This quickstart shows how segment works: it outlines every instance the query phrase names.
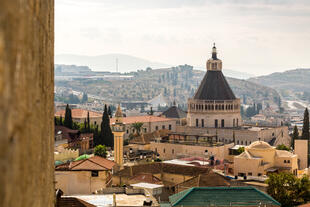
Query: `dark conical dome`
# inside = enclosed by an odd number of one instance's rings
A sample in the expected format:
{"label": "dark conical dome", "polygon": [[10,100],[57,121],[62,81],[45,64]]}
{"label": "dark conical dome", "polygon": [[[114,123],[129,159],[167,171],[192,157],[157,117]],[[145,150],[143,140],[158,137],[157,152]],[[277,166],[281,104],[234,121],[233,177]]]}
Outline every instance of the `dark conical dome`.
{"label": "dark conical dome", "polygon": [[223,71],[214,71],[208,70],[194,96],[194,99],[205,100],[232,100],[236,99],[235,95],[234,94],[226,80],[222,72]]}

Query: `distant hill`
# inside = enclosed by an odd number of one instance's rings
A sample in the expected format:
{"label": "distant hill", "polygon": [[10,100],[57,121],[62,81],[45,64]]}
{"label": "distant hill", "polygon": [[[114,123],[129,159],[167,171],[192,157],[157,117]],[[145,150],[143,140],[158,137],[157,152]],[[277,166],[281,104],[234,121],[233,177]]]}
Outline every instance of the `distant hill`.
{"label": "distant hill", "polygon": [[116,61],[118,61],[118,72],[127,72],[140,70],[149,67],[153,68],[153,69],[169,67],[169,65],[161,63],[155,62],[140,58],[128,55],[120,54],[109,54],[97,56],[87,56],[67,54],[61,55],[55,55],[55,64],[80,65],[84,65],[89,67],[95,71],[105,71],[116,72]]}
{"label": "distant hill", "polygon": [[[139,70],[138,72],[134,72],[127,74],[132,78],[114,79],[110,78],[89,80],[91,79],[79,79],[67,81],[65,80],[55,80],[55,85],[65,87],[72,88],[73,90],[85,92],[94,95],[102,97],[108,102],[115,103],[133,101],[148,101],[161,94],[170,104],[175,100],[177,103],[186,107],[187,101],[188,98],[193,96],[195,92],[206,72],[207,71],[194,70],[192,66],[186,65],[182,65],[176,67],[159,69],[155,70],[150,69],[146,70]],[[249,82],[249,81],[232,78],[227,78],[230,85],[236,96],[242,99],[245,99],[247,104],[264,102],[271,104],[276,103],[279,97],[279,95],[277,91],[268,87]]]}
{"label": "distant hill", "polygon": [[283,72],[272,73],[272,74],[263,76],[255,77],[247,80],[255,83],[273,88],[279,90],[288,90],[296,92],[301,92],[310,91],[310,69],[293,69],[295,70],[290,70]]}
{"label": "distant hill", "polygon": [[[128,72],[140,70],[149,67],[153,69],[166,68],[171,67],[171,65],[163,63],[155,62],[140,58],[128,55],[120,54],[109,54],[97,56],[87,56],[67,54],[61,55],[55,55],[55,64],[77,65],[81,65],[90,67],[93,71],[103,71],[116,72],[116,59],[118,59],[118,72]],[[223,72],[225,76],[230,77],[241,79],[247,79],[255,75],[247,73],[226,69],[224,69]],[[193,68],[195,69],[205,71],[206,71],[205,67],[198,66]]]}

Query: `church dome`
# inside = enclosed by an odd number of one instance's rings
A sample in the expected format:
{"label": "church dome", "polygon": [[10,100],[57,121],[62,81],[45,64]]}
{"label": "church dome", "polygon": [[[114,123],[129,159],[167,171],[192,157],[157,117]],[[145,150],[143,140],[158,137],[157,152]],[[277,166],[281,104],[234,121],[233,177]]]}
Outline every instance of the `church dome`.
{"label": "church dome", "polygon": [[273,148],[266,142],[262,141],[257,141],[253,142],[251,145],[250,144],[248,148],[251,149],[269,149]]}

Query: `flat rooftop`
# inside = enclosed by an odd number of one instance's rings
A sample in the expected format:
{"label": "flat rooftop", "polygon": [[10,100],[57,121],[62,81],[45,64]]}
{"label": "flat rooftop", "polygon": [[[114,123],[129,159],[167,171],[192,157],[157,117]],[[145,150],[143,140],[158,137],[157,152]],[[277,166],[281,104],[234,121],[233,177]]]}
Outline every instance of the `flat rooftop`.
{"label": "flat rooftop", "polygon": [[[96,206],[99,207],[113,206],[113,194],[102,194],[98,195],[80,195],[68,196],[70,197],[74,197],[80,199]],[[142,195],[133,195],[119,194],[115,194],[116,196],[116,205],[119,206],[143,206],[143,202],[146,200],[146,196]]]}

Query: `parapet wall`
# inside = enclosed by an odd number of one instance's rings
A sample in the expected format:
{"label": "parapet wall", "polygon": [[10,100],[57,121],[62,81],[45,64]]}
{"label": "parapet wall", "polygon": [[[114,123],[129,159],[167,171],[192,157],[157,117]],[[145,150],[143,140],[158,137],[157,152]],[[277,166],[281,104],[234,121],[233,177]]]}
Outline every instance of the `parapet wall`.
{"label": "parapet wall", "polygon": [[0,207],[24,207],[28,206],[35,207],[49,207],[54,206],[54,159],[53,155],[54,135],[53,119],[54,109],[53,105],[54,75],[54,0],[0,0],[0,7],[0,124],[0,203]]}

